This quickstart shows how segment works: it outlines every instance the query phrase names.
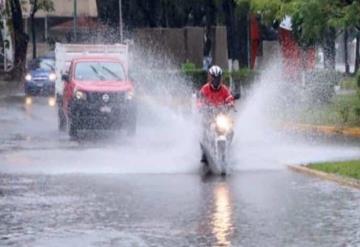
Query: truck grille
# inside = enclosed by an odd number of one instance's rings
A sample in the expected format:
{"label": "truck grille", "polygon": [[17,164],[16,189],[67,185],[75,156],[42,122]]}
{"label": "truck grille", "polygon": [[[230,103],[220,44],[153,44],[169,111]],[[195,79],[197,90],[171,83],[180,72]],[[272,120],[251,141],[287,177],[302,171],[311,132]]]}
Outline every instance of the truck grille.
{"label": "truck grille", "polygon": [[[120,92],[113,93],[115,92],[108,92],[110,93],[104,92],[101,93],[97,92],[91,92],[87,94],[88,98],[88,101],[93,104],[120,104],[125,102],[125,99],[126,95],[124,92],[118,93]],[[106,96],[103,95],[108,95],[108,97]],[[105,101],[104,99],[105,97]]]}
{"label": "truck grille", "polygon": [[33,77],[33,80],[36,81],[47,81],[48,79],[48,77],[46,76],[37,76]]}

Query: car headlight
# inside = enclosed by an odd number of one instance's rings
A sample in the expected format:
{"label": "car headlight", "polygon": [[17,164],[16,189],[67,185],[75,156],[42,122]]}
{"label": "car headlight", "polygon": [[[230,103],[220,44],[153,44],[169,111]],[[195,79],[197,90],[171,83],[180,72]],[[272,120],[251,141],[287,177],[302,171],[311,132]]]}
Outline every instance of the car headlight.
{"label": "car headlight", "polygon": [[55,97],[50,97],[48,100],[48,102],[49,106],[54,107],[56,105],[56,101]]}
{"label": "car headlight", "polygon": [[25,100],[25,105],[31,105],[32,103],[32,98],[30,97],[26,97]]}
{"label": "car headlight", "polygon": [[78,100],[86,100],[87,98],[87,97],[86,93],[78,90],[77,89],[74,93],[75,98]]}
{"label": "car headlight", "polygon": [[50,81],[55,81],[56,79],[56,74],[54,73],[50,73],[48,77]]}
{"label": "car headlight", "polygon": [[128,91],[126,96],[127,100],[132,100],[134,96],[134,91],[130,90],[132,91]]}
{"label": "car headlight", "polygon": [[229,132],[232,128],[232,122],[230,118],[227,116],[222,114],[217,116],[215,121],[217,129],[218,130],[221,132]]}
{"label": "car headlight", "polygon": [[31,74],[27,73],[29,74],[26,74],[25,79],[27,81],[31,81],[32,79],[32,78]]}

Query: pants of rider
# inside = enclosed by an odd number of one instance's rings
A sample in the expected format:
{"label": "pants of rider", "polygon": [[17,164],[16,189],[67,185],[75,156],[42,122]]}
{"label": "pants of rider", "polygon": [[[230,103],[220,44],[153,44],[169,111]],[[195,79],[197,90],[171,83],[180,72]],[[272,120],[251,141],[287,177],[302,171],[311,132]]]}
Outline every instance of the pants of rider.
{"label": "pants of rider", "polygon": [[202,163],[206,163],[207,161],[205,153],[202,153],[201,161]]}

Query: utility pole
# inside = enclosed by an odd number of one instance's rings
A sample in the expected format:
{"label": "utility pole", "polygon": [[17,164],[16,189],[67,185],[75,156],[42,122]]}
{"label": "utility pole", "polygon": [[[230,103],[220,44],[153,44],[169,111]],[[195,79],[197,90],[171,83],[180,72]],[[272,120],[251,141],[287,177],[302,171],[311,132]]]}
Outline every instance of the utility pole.
{"label": "utility pole", "polygon": [[73,10],[74,14],[73,18],[74,28],[73,26],[74,38],[75,43],[77,40],[77,0],[74,0],[73,5],[74,3]]}
{"label": "utility pole", "polygon": [[119,0],[119,26],[120,40],[121,44],[123,41],[123,25],[122,10],[122,0]]}

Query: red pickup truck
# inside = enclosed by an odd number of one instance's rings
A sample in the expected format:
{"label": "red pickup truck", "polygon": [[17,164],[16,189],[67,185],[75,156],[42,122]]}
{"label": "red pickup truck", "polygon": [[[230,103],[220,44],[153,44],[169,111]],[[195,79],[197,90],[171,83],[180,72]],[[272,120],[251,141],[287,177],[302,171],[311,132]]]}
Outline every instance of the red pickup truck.
{"label": "red pickup truck", "polygon": [[136,103],[134,97],[134,86],[128,77],[126,65],[119,59],[113,57],[99,56],[84,56],[72,59],[67,73],[62,74],[61,79],[63,82],[63,90],[62,94],[57,95],[59,122],[59,129],[64,130],[68,129],[69,135],[77,139],[79,130],[102,129],[124,129],[128,135],[134,135],[136,131]]}

